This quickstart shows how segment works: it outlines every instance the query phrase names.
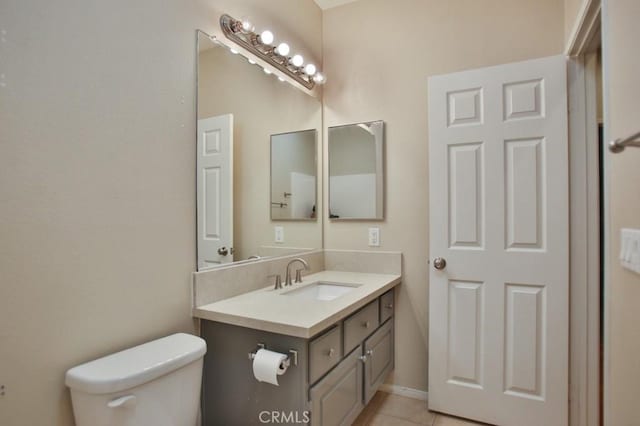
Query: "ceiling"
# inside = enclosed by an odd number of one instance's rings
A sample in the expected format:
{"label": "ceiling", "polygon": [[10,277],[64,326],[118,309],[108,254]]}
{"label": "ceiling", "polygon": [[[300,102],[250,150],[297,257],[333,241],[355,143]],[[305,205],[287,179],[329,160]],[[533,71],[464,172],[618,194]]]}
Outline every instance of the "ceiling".
{"label": "ceiling", "polygon": [[322,9],[324,10],[332,8],[339,6],[356,1],[358,0],[314,0],[317,5]]}

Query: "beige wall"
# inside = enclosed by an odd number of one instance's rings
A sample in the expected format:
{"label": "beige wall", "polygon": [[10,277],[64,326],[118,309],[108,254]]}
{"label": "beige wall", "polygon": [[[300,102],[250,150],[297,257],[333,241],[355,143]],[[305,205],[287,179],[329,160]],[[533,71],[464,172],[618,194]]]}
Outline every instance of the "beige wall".
{"label": "beige wall", "polygon": [[162,2],[148,0],[78,1],[4,0],[0,3],[0,28],[6,41],[0,43],[0,74],[4,74],[0,91],[0,383],[6,386],[6,395],[0,398],[0,425],[69,425],[73,423],[69,394],[63,385],[64,373],[71,366],[143,341],[178,331],[194,331],[189,309],[191,274],[195,267],[195,28],[213,32],[220,10],[253,15],[257,25],[270,25],[277,32],[312,48],[316,56],[321,57],[321,12],[311,0],[173,0]]}
{"label": "beige wall", "polygon": [[[621,268],[618,257],[620,246],[620,227],[640,228],[640,148],[630,148],[619,154],[607,154],[607,186],[609,201],[608,252],[609,268],[606,280],[605,307],[606,324],[605,341],[608,360],[605,366],[605,424],[611,426],[640,425],[640,411],[638,407],[638,383],[640,379],[640,363],[637,358],[640,351],[640,275]],[[603,17],[603,51],[606,140],[625,137],[640,130],[640,107],[638,101],[640,97],[640,58],[637,54],[638,26],[640,19],[640,3],[636,0],[609,0],[604,4]]]}
{"label": "beige wall", "polygon": [[[400,250],[404,257],[404,279],[399,292],[396,331],[397,358],[392,384],[427,390],[428,272],[428,201],[427,78],[432,75],[557,54],[563,51],[563,3],[558,0],[490,0],[479,2],[475,0],[394,0],[366,0],[325,11],[323,19],[324,33],[324,65],[328,80],[325,90],[324,126],[332,126],[361,121],[382,120],[386,121],[386,220],[375,224],[381,228],[381,250]],[[335,249],[367,249],[367,229],[373,222],[349,223],[332,222],[325,225],[325,247]]]}
{"label": "beige wall", "polygon": [[[321,102],[288,84],[284,84],[272,75],[267,75],[257,66],[252,66],[241,55],[232,55],[226,48],[218,47],[200,52],[198,101],[199,107],[199,119],[229,113],[234,114],[234,236],[235,260],[242,260],[259,253],[261,246],[274,245],[274,225],[283,226],[285,239],[283,247],[322,248],[322,225],[320,219],[309,222],[286,221],[275,223],[270,220],[270,135],[294,131],[316,129],[320,136],[322,128],[322,113]],[[315,157],[311,155],[311,168],[315,167]],[[321,152],[319,143],[317,149]]]}

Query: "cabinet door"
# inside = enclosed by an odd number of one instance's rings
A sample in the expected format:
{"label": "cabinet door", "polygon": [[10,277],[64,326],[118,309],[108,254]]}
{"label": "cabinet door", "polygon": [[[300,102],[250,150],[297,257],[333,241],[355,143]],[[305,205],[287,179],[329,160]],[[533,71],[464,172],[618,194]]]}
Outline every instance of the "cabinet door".
{"label": "cabinet door", "polygon": [[347,426],[352,424],[364,406],[363,401],[363,382],[362,363],[359,358],[361,349],[360,346],[353,351],[332,371],[310,389],[311,407],[311,426]]}
{"label": "cabinet door", "polygon": [[364,351],[366,359],[364,363],[364,390],[365,404],[371,400],[379,387],[384,381],[388,373],[393,369],[394,363],[394,348],[393,319],[390,319],[382,326],[370,337],[364,342]]}

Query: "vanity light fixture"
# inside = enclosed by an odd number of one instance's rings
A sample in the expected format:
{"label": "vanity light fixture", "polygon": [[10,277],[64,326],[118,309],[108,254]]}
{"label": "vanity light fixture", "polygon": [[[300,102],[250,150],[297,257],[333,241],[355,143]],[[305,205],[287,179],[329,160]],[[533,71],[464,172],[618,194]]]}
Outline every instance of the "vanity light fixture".
{"label": "vanity light fixture", "polygon": [[[220,26],[226,37],[253,54],[259,57],[309,90],[318,84],[325,84],[326,78],[317,69],[314,64],[304,64],[304,59],[299,53],[289,57],[290,47],[287,43],[281,42],[274,47],[275,35],[267,29],[257,34],[252,23],[246,17],[239,21],[224,13],[220,18]],[[265,73],[270,73],[265,68]]]}

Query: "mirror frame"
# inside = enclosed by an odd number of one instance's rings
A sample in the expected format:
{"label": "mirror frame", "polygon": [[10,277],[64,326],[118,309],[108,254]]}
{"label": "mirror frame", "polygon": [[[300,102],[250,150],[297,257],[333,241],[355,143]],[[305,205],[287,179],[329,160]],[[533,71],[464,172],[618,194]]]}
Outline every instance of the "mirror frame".
{"label": "mirror frame", "polygon": [[[374,221],[379,222],[385,220],[386,207],[385,198],[385,189],[386,185],[385,174],[386,165],[385,152],[386,126],[384,120],[372,120],[327,127],[327,134],[326,138],[327,142],[327,200],[326,219],[337,222],[342,221]],[[331,175],[330,130],[346,127],[357,126],[361,124],[368,124],[366,125],[379,124],[382,126],[382,137],[380,141],[375,141],[376,158],[379,154],[380,161],[376,160],[376,170],[379,162],[380,174],[376,179],[376,191],[379,190],[382,198],[382,209],[380,217],[372,217],[368,218],[362,217],[344,217],[330,218],[331,204]]]}
{"label": "mirror frame", "polygon": [[[312,128],[313,129],[308,129],[274,134],[270,135],[270,168],[269,166],[270,174],[269,187],[270,191],[269,202],[270,202],[269,209],[270,220],[273,222],[317,222],[319,216],[318,211],[318,184],[320,179],[318,176],[318,129]],[[315,180],[314,195],[316,210],[316,218],[273,218],[272,204],[273,202],[272,198],[273,174],[272,163],[273,165],[273,138],[276,136],[286,135],[296,133],[301,133],[304,132],[314,132],[314,158]]]}

